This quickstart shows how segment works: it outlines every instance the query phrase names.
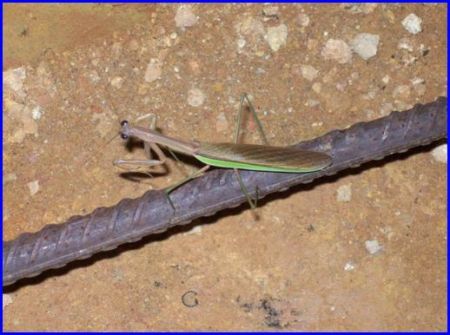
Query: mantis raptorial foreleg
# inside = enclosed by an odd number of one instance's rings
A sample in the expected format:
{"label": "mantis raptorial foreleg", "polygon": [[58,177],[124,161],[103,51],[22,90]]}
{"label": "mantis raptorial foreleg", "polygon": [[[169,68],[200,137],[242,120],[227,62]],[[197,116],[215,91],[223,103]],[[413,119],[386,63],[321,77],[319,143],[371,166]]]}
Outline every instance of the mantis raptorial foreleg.
{"label": "mantis raptorial foreleg", "polygon": [[[114,164],[120,167],[121,166],[129,165],[136,166],[141,166],[152,167],[164,164],[167,158],[163,151],[159,147],[156,143],[148,142],[144,141],[144,148],[145,152],[149,159],[141,160],[135,160],[137,159],[130,160],[126,160],[120,159],[115,161]],[[140,121],[146,119],[150,119],[150,129],[155,130],[156,126],[156,115],[151,113],[140,117],[135,121]],[[158,159],[153,159],[152,150],[155,152]]]}

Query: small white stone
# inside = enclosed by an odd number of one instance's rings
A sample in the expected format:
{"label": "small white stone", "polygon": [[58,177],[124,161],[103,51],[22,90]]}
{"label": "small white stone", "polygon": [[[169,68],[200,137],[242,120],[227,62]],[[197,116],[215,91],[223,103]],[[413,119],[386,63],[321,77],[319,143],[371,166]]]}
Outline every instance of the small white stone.
{"label": "small white stone", "polygon": [[447,164],[447,144],[443,144],[433,149],[431,153],[433,157],[436,161],[441,162]]}
{"label": "small white stone", "polygon": [[144,80],[147,82],[152,82],[156,80],[161,78],[162,72],[162,64],[159,60],[153,59],[152,59],[148,65],[144,76]]}
{"label": "small white stone", "polygon": [[360,33],[351,41],[351,45],[354,52],[358,54],[359,56],[365,60],[367,60],[372,57],[374,57],[377,53],[377,49],[379,41],[379,36],[377,35],[366,33]]}
{"label": "small white stone", "polygon": [[412,34],[416,34],[422,31],[422,26],[421,28],[422,20],[422,19],[413,13],[411,13],[403,19],[402,24],[406,30]]}
{"label": "small white stone", "polygon": [[26,78],[26,71],[25,67],[18,67],[20,68],[13,69],[3,72],[3,86],[8,87],[12,90],[22,95],[24,93],[23,90],[23,83]]}
{"label": "small white stone", "polygon": [[122,77],[114,77],[111,81],[110,83],[114,88],[119,89],[121,88],[124,80]]}
{"label": "small white stone", "polygon": [[329,39],[323,48],[321,53],[324,58],[328,60],[334,60],[341,64],[343,64],[351,62],[352,56],[352,52],[350,46],[342,40]]}
{"label": "small white stone", "polygon": [[39,191],[39,182],[40,181],[37,180],[27,183],[28,189],[29,187],[30,195],[33,196]]}
{"label": "small white stone", "polygon": [[242,38],[240,38],[239,40],[238,38],[237,45],[238,43],[238,48],[243,49],[246,44],[246,40]]}
{"label": "small white stone", "polygon": [[365,246],[367,250],[370,254],[374,255],[380,252],[383,248],[379,243],[377,240],[369,240],[365,241]]}
{"label": "small white stone", "polygon": [[314,107],[319,105],[321,103],[317,100],[313,99],[308,99],[305,104],[306,106],[310,107]]}
{"label": "small white stone", "polygon": [[351,261],[350,261],[346,263],[344,267],[344,270],[347,271],[351,271],[355,269],[355,264]]}
{"label": "small white stone", "polygon": [[316,94],[320,94],[322,89],[322,84],[317,82],[312,85],[312,89]]}
{"label": "small white stone", "polygon": [[352,193],[351,184],[347,184],[345,185],[341,185],[337,190],[337,201],[340,202],[350,202],[352,197]]}
{"label": "small white stone", "polygon": [[174,40],[178,37],[177,33],[175,32],[174,32],[170,34],[170,38]]}
{"label": "small white stone", "polygon": [[297,23],[302,27],[307,27],[310,23],[310,19],[308,15],[303,13],[300,13],[297,17]]}
{"label": "small white stone", "polygon": [[274,27],[270,27],[267,29],[267,33],[265,37],[265,38],[269,45],[271,49],[275,52],[279,50],[280,48],[286,44],[288,33],[288,29],[286,25],[285,24],[281,24],[278,26]]}
{"label": "small white stone", "polygon": [[182,235],[201,235],[202,233],[202,226],[196,226],[192,228],[192,229]]}
{"label": "small white stone", "polygon": [[12,296],[9,294],[3,294],[3,312],[5,308],[5,307],[13,302]]}
{"label": "small white stone", "polygon": [[310,65],[302,65],[301,68],[301,72],[303,77],[308,80],[311,81],[312,81],[317,78],[318,73],[319,71],[312,66]]}
{"label": "small white stone", "polygon": [[188,104],[194,107],[198,107],[202,105],[204,102],[206,98],[205,94],[199,89],[198,88],[194,88],[188,91]]}
{"label": "small white stone", "polygon": [[388,84],[390,80],[390,76],[389,75],[385,75],[382,79],[382,82],[386,85]]}
{"label": "small white stone", "polygon": [[410,87],[407,85],[400,85],[396,87],[395,87],[392,94],[394,98],[399,99],[408,99],[410,95]]}
{"label": "small white stone", "polygon": [[41,107],[39,106],[37,106],[33,108],[32,113],[32,117],[34,120],[38,120],[40,119],[42,114],[41,111]]}
{"label": "small white stone", "polygon": [[178,7],[175,18],[176,26],[176,27],[181,28],[190,27],[196,24],[198,20],[198,18],[192,11],[192,6],[190,5],[182,5]]}
{"label": "small white stone", "polygon": [[402,38],[401,40],[400,38],[398,45],[396,46],[400,49],[406,50],[410,52],[412,52],[414,50],[413,46],[411,42],[408,38]]}
{"label": "small white stone", "polygon": [[263,10],[262,11],[264,16],[269,17],[274,17],[278,16],[279,12],[279,8],[276,6],[270,6],[263,8]]}

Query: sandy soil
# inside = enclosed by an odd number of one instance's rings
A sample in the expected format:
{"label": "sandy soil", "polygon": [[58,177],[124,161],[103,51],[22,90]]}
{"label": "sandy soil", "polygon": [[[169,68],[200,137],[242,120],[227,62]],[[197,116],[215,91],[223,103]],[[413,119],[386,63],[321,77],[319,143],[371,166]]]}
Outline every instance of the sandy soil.
{"label": "sandy soil", "polygon": [[[65,221],[69,216],[91,212],[96,207],[113,205],[124,197],[138,197],[151,187],[167,186],[184,176],[173,162],[169,163],[170,173],[136,183],[120,176],[122,171],[112,166],[113,159],[145,157],[142,149],[128,150],[119,138],[107,143],[119,128],[119,121],[154,112],[164,133],[188,139],[227,141],[232,139],[240,93],[250,93],[272,144],[290,144],[362,121],[374,119],[446,95],[446,10],[444,5],[401,5],[362,6],[322,5],[200,5],[182,7],[174,5],[5,5],[5,59],[3,71],[8,81],[3,102],[4,240],[15,239],[20,233],[37,231],[47,224]],[[436,161],[428,150],[421,151],[340,176],[331,182],[318,183],[312,188],[298,188],[273,198],[259,209],[261,219],[256,222],[247,207],[221,213],[212,219],[196,221],[186,229],[178,229],[26,281],[5,290],[9,303],[4,309],[4,330],[363,330],[446,330],[446,164]],[[379,35],[376,55],[366,60],[345,48],[360,33]],[[422,31],[412,35],[401,23],[412,12],[422,19]],[[341,48],[326,55],[323,51],[330,39],[341,40]],[[380,250],[372,255],[365,243],[378,245]],[[246,135],[247,142],[259,141],[255,131]],[[187,170],[198,167],[190,161]]]}

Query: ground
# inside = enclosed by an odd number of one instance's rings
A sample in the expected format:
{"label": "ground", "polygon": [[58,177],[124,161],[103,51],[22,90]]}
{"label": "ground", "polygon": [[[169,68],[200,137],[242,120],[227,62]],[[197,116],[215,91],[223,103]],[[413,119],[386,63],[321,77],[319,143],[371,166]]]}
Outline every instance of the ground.
{"label": "ground", "polygon": [[[446,5],[191,5],[48,5],[10,4],[4,6],[4,74],[5,78],[3,147],[4,181],[3,240],[10,240],[25,232],[34,232],[51,223],[63,222],[73,215],[86,214],[100,206],[112,206],[124,197],[138,197],[150,188],[162,188],[182,178],[183,170],[170,161],[170,173],[135,182],[122,177],[123,171],[111,165],[114,159],[145,157],[140,147],[129,150],[117,136],[119,121],[153,113],[158,114],[158,125],[164,133],[182,138],[215,141],[232,141],[240,93],[250,93],[271,143],[278,145],[291,144],[363,121],[367,121],[446,95]],[[258,222],[245,206],[194,223],[93,258],[5,289],[4,330],[356,330],[446,330],[446,164],[435,160],[430,148],[343,174],[331,180],[271,197],[259,210]],[[372,34],[363,54],[356,53],[355,39],[360,32]],[[407,30],[401,22],[411,13],[422,19]],[[258,142],[254,124],[249,121],[246,142]],[[201,166],[188,159],[185,173]]]}

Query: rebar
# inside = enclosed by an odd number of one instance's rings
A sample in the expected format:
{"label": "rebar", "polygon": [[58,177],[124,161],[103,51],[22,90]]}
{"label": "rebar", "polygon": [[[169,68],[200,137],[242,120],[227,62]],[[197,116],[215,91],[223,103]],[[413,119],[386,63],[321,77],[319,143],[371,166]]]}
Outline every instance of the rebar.
{"label": "rebar", "polygon": [[[47,225],[37,233],[23,233],[14,240],[5,242],[3,246],[3,286],[9,285],[22,278],[36,276],[49,269],[60,268],[73,261],[87,258],[98,252],[113,249],[122,244],[139,240],[145,236],[162,232],[174,226],[186,224],[199,217],[212,215],[224,209],[235,207],[246,201],[233,170],[215,169],[171,192],[171,199],[177,211],[174,211],[162,190],[146,192],[142,197],[135,199],[124,199],[113,207],[96,209],[89,215],[72,217],[65,223]],[[380,160],[389,155],[404,152],[415,147],[429,144],[434,141],[447,137],[447,97],[440,97],[436,101],[423,105],[417,105],[408,111],[391,113],[390,115],[370,122],[358,123],[345,130],[335,130],[315,139],[296,144],[298,148],[325,152],[333,158],[333,164],[325,169],[311,173],[302,174],[241,171],[241,177],[253,197],[257,187],[259,199],[271,193],[285,190],[295,185],[309,183],[318,178],[333,175],[345,169],[357,167],[364,163],[376,160]]]}

